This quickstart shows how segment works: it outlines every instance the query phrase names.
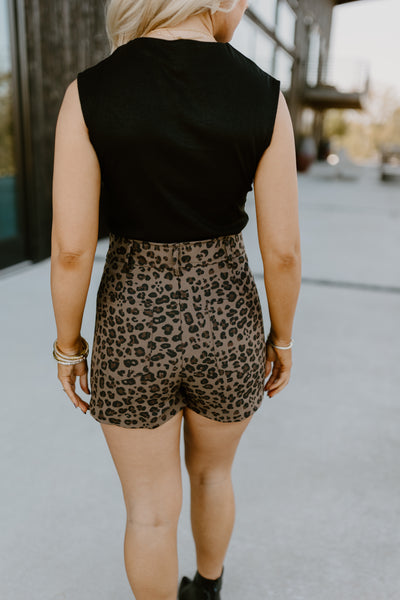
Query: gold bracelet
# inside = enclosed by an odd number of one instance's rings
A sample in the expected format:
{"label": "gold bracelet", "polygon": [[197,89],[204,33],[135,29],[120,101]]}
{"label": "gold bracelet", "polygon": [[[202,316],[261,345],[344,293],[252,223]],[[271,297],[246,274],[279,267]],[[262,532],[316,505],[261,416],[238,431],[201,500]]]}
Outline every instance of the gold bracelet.
{"label": "gold bracelet", "polygon": [[59,357],[67,360],[71,360],[79,358],[84,358],[87,356],[89,347],[87,341],[82,338],[83,345],[83,349],[82,350],[79,354],[71,355],[63,353],[59,348],[57,344],[57,340],[56,339],[53,345],[53,348],[55,352]]}
{"label": "gold bracelet", "polygon": [[81,336],[81,340],[83,343],[83,347],[84,345],[82,352],[79,354],[73,355],[69,355],[64,353],[58,348],[57,344],[57,340],[55,340],[53,347],[56,353],[61,357],[67,359],[80,358],[85,357],[87,356],[87,352],[89,348],[88,342],[82,337]]}
{"label": "gold bracelet", "polygon": [[54,341],[53,346],[53,357],[61,364],[77,364],[85,360],[88,355],[89,351],[89,345],[87,341],[81,336],[81,340],[83,343],[84,349],[80,354],[74,355],[68,355],[64,353],[59,350],[57,344],[57,340]]}

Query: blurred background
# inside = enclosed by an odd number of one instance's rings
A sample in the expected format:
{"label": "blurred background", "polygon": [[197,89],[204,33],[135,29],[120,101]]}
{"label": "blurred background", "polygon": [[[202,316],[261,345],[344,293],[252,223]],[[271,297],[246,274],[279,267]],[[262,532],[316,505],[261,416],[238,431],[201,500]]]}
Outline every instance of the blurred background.
{"label": "blurred background", "polygon": [[[242,440],[234,468],[237,518],[226,564],[223,597],[232,600],[394,600],[400,599],[400,434],[400,66],[400,0],[251,0],[231,43],[281,82],[292,118],[296,142],[302,258],[302,283],[294,326],[293,366],[290,384],[273,399],[266,398]],[[61,389],[51,351],[56,332],[50,293],[50,253],[53,151],[56,119],[66,87],[80,71],[110,54],[104,29],[104,0],[0,0],[0,329],[1,411],[0,428],[0,479],[2,483],[0,593],[3,600],[102,600],[132,598],[123,563],[125,510],[118,478],[97,421],[75,409]],[[100,197],[99,238],[81,331],[92,347],[97,292],[108,246],[107,230]],[[250,219],[243,231],[248,256],[261,299],[266,333],[270,325],[257,233],[254,194],[249,192],[246,207]],[[184,502],[179,531],[180,575],[194,574],[195,554],[190,529],[189,483],[183,468]],[[89,401],[77,384],[77,394]]]}
{"label": "blurred background", "polygon": [[[289,106],[295,131],[299,172],[306,172],[314,161],[327,161],[339,176],[346,161],[373,167],[384,163],[382,179],[399,171],[400,119],[400,77],[397,62],[399,54],[397,29],[400,16],[400,4],[395,0],[251,0],[231,43],[280,81]],[[0,0],[0,269],[24,261],[36,262],[50,256],[52,158],[55,122],[66,86],[75,78],[78,71],[100,60],[109,53],[104,27],[104,2],[38,0],[34,2],[19,0]],[[99,237],[108,233],[102,212]]]}

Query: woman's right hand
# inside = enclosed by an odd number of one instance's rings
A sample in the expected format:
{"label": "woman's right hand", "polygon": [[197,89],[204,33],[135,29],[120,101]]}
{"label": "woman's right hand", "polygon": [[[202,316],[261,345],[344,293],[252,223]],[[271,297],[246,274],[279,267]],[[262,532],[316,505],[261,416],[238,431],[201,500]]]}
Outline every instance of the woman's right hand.
{"label": "woman's right hand", "polygon": [[[287,349],[278,349],[272,346],[269,336],[266,341],[266,364],[265,377],[270,376],[265,385],[264,390],[267,391],[268,396],[271,397],[280,392],[289,382],[292,363],[292,353],[291,348]],[[271,371],[272,363],[273,363],[272,373]],[[277,345],[281,345],[276,342],[274,341]]]}

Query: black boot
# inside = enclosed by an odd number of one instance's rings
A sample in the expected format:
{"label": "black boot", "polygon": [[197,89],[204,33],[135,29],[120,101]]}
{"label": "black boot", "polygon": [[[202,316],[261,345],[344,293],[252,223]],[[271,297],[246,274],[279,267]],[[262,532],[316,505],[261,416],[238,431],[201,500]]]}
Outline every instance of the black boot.
{"label": "black boot", "polygon": [[212,580],[205,578],[197,571],[193,580],[186,577],[182,578],[179,588],[178,596],[178,600],[221,600],[220,592],[222,585],[222,580],[224,569],[223,567],[220,577],[214,580]]}

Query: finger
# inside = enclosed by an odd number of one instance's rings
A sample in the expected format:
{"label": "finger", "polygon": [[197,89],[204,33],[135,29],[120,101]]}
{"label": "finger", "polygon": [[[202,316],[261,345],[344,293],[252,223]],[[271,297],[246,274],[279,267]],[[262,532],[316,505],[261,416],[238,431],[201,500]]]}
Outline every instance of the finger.
{"label": "finger", "polygon": [[265,389],[269,389],[271,385],[275,382],[279,375],[280,371],[280,366],[276,361],[272,370],[272,371],[271,375],[266,384]]}
{"label": "finger", "polygon": [[72,385],[70,381],[68,380],[63,380],[63,386],[65,391],[72,402],[76,408],[78,407],[80,398],[76,395]]}
{"label": "finger", "polygon": [[287,385],[289,381],[289,377],[282,379],[274,388],[268,391],[269,398],[275,395],[281,391]]}
{"label": "finger", "polygon": [[266,360],[265,377],[265,378],[268,377],[269,374],[271,370],[272,366],[272,361],[268,360]]}
{"label": "finger", "polygon": [[269,394],[272,392],[276,393],[279,388],[279,392],[288,382],[291,374],[286,371],[282,371],[279,376],[268,389],[267,392]]}
{"label": "finger", "polygon": [[[69,366],[68,369],[63,365],[58,365],[58,378],[61,382],[64,389],[71,401],[77,409],[79,406],[85,414],[89,408],[89,404],[77,395],[75,391],[76,375],[71,369],[76,369],[76,366],[73,367]],[[87,378],[86,380],[86,386],[87,384]],[[87,374],[87,368],[86,371]]]}
{"label": "finger", "polygon": [[271,398],[282,391],[286,386],[288,382],[284,382],[282,385],[272,391],[268,391],[268,397]]}
{"label": "finger", "polygon": [[73,376],[74,381],[73,383],[68,379],[63,380],[63,386],[67,394],[76,408],[84,406],[86,408],[85,413],[88,408],[89,404],[85,402],[82,398],[76,394],[75,389],[75,376]]}
{"label": "finger", "polygon": [[86,415],[86,413],[89,408],[89,404],[80,398],[79,399],[79,407]]}
{"label": "finger", "polygon": [[271,384],[269,388],[270,389],[276,388],[278,386],[285,380],[288,380],[290,376],[290,370],[288,370],[281,366],[280,370],[279,375]]}
{"label": "finger", "polygon": [[89,389],[88,380],[88,371],[87,371],[82,375],[80,377],[80,386],[83,391],[88,394],[90,394],[91,393]]}
{"label": "finger", "polygon": [[270,392],[271,391],[275,389],[281,385],[284,381],[288,381],[289,377],[287,373],[285,372],[281,372],[279,376],[273,383],[269,388]]}

